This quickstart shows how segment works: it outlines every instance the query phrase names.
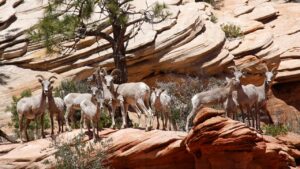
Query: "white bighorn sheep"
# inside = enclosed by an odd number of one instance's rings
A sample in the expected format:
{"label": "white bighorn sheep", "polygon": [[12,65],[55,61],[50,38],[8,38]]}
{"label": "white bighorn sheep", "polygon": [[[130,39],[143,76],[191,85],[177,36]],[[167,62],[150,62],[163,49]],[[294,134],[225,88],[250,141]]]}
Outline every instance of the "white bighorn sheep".
{"label": "white bighorn sheep", "polygon": [[[239,70],[234,66],[229,67],[234,69],[234,73],[235,83],[234,82],[235,89],[237,92],[237,99],[240,110],[242,114],[242,118],[244,123],[245,121],[244,110],[246,109],[249,125],[251,125],[250,118],[252,119],[252,127],[254,127],[255,119],[254,120],[255,114],[256,112],[257,114],[257,108],[258,92],[257,94],[255,85],[252,84],[242,85],[240,81],[240,78],[244,76],[244,73],[240,70]],[[252,108],[254,108],[254,111],[252,111]]]}
{"label": "white bighorn sheep", "polygon": [[[100,114],[103,108],[103,99],[97,94],[96,98],[94,97],[93,96],[92,100],[93,101],[85,99],[80,103],[81,113],[80,125],[81,133],[83,133],[82,129],[83,127],[84,120],[88,121],[92,126],[93,130],[93,137],[95,140],[98,136],[99,128],[99,124]],[[88,130],[90,133],[90,125],[88,125]],[[97,133],[95,133],[95,128],[97,128]]]}
{"label": "white bighorn sheep", "polygon": [[[65,107],[64,100],[59,97],[53,97],[52,92],[53,87],[51,86],[49,89],[48,96],[47,94],[48,102],[48,107],[50,116],[51,124],[51,135],[55,134],[54,133],[54,125],[53,116],[55,116],[57,120],[59,129],[58,132],[58,133],[63,132],[64,113]],[[52,76],[52,78],[57,79],[55,76]]]}
{"label": "white bighorn sheep", "polygon": [[212,89],[208,91],[201,92],[194,95],[191,100],[192,104],[192,110],[187,117],[187,121],[186,123],[185,130],[188,131],[189,127],[189,122],[193,115],[195,115],[199,110],[205,106],[208,106],[217,104],[222,103],[227,99],[229,94],[235,89],[234,85],[234,81],[232,78],[227,85],[223,87],[220,87]]}
{"label": "white bighorn sheep", "polygon": [[[224,109],[226,113],[226,116],[231,118],[235,120],[237,119],[237,115],[238,107],[239,106],[237,100],[237,91],[231,91],[233,92],[229,93],[227,98],[223,104]],[[229,81],[231,80],[226,77],[226,78],[227,83],[231,82]]]}
{"label": "white bighorn sheep", "polygon": [[69,123],[69,119],[71,116],[71,123],[75,122],[74,121],[74,117],[73,115],[76,110],[80,110],[80,103],[84,100],[92,100],[92,97],[95,97],[99,89],[98,88],[93,86],[94,87],[91,87],[92,94],[88,93],[71,93],[67,94],[64,98],[64,102],[66,106],[66,111],[65,118],[67,130],[72,130]]}
{"label": "white bighorn sheep", "polygon": [[110,128],[114,128],[115,126],[115,112],[117,108],[117,107],[121,107],[122,119],[122,123],[123,121],[121,128],[125,128],[127,124],[127,120],[126,115],[124,109],[124,100],[123,96],[111,91],[114,91],[115,90],[110,88],[113,86],[113,81],[114,75],[117,70],[112,71],[110,75],[107,75],[107,74],[106,70],[98,69],[96,72],[96,74],[93,74],[93,77],[96,82],[97,86],[103,90],[103,103],[108,110],[109,108],[109,113],[110,113],[112,121]]}
{"label": "white bighorn sheep", "polygon": [[[151,106],[152,110],[156,113],[157,119],[157,129],[159,129],[159,125],[160,125],[159,121],[159,117],[161,117],[163,124],[163,130],[166,130],[167,126],[169,128],[167,129],[171,130],[171,122],[172,124],[171,115],[171,98],[167,92],[166,90],[158,88],[154,88],[152,89],[151,98]],[[166,125],[170,125],[168,126]]]}
{"label": "white bighorn sheep", "polygon": [[258,86],[255,87],[256,91],[258,94],[258,102],[257,100],[258,111],[256,115],[256,127],[259,131],[260,129],[260,111],[263,111],[261,112],[266,113],[266,109],[267,93],[270,88],[271,83],[274,75],[273,70],[274,72],[275,66],[270,72],[266,64],[263,64],[264,67],[266,72],[265,73],[265,79],[262,85]]}
{"label": "white bighorn sheep", "polygon": [[[139,121],[139,126],[141,126],[140,120],[141,118],[141,113],[143,112],[146,116],[146,131],[150,130],[152,123],[153,114],[150,105],[150,87],[146,84],[143,82],[131,82],[120,84],[113,84],[114,74],[109,75],[107,74],[105,69],[103,68],[101,69],[105,75],[105,80],[106,86],[109,86],[109,88],[113,94],[113,95],[118,96],[122,96],[124,100],[124,109],[123,120],[127,117],[128,106],[131,105],[138,115]],[[114,73],[116,73],[120,71],[121,70],[115,69]]]}
{"label": "white bighorn sheep", "polygon": [[[54,81],[51,81],[52,76],[48,79],[46,79],[41,75],[37,75],[38,79],[38,80],[42,86],[42,93],[39,95],[29,97],[25,97],[19,100],[17,104],[17,110],[19,118],[19,122],[20,136],[21,143],[23,143],[23,137],[22,139],[23,133],[23,129],[25,129],[25,136],[27,141],[29,141],[27,130],[27,128],[31,120],[35,120],[36,125],[35,128],[35,139],[37,138],[38,128],[38,121],[37,121],[40,116],[41,120],[41,134],[43,138],[45,138],[44,129],[44,117],[46,106],[46,99],[49,89]],[[23,124],[23,120],[25,117],[26,121],[25,126]]]}

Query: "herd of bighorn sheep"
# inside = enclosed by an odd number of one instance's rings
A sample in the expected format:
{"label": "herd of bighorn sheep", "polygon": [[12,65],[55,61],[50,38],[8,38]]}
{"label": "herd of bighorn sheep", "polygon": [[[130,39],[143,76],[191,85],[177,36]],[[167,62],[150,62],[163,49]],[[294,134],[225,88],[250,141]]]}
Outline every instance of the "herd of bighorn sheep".
{"label": "herd of bighorn sheep", "polygon": [[[54,135],[54,126],[53,117],[56,117],[59,128],[58,133],[63,132],[63,126],[65,122],[67,130],[72,130],[71,126],[74,121],[74,111],[81,110],[80,128],[82,133],[83,122],[87,122],[89,132],[92,125],[94,139],[98,137],[100,115],[103,110],[107,109],[111,116],[112,123],[111,128],[115,128],[115,111],[120,106],[122,117],[122,124],[121,128],[127,127],[127,116],[129,104],[134,109],[138,116],[139,120],[139,126],[141,126],[141,113],[145,114],[146,120],[146,131],[151,129],[154,114],[157,116],[157,130],[160,126],[159,121],[161,117],[164,130],[171,130],[171,97],[166,89],[154,88],[150,89],[148,85],[143,82],[132,82],[120,84],[116,84],[113,82],[120,72],[117,68],[108,74],[105,68],[98,68],[88,80],[90,87],[91,93],[69,93],[62,99],[58,97],[53,97],[52,92],[55,76],[52,76],[47,79],[41,75],[37,75],[38,80],[42,87],[42,91],[40,95],[22,98],[17,104],[17,110],[19,117],[20,140],[23,142],[23,130],[25,130],[25,137],[28,142],[27,128],[31,120],[35,120],[36,126],[35,137],[37,136],[38,120],[40,117],[41,129],[41,136],[45,138],[43,118],[45,114],[45,110],[48,109],[51,122],[51,135]],[[244,75],[243,71],[234,66],[230,67],[233,71],[233,78],[226,78],[227,84],[223,87],[215,88],[211,90],[195,94],[191,99],[192,109],[187,118],[186,127],[187,132],[189,129],[189,122],[192,116],[196,114],[202,107],[222,103],[227,116],[237,120],[237,110],[241,111],[243,123],[247,115],[248,124],[256,129],[260,130],[260,114],[265,111],[266,100],[267,100],[266,94],[270,87],[271,82],[274,75],[273,69],[270,71],[264,63],[265,73],[265,78],[264,83],[260,86],[256,86],[252,84],[243,85],[240,80]],[[27,120],[23,124],[23,119]],[[66,114],[63,113],[66,108]]]}

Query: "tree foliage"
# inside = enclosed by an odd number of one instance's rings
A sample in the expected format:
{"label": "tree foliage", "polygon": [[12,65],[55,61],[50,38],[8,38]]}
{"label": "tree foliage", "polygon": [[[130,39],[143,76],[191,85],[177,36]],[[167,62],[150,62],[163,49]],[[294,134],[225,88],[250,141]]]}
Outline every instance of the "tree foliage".
{"label": "tree foliage", "polygon": [[[74,51],[76,43],[81,39],[87,36],[96,36],[107,40],[113,50],[112,56],[114,59],[115,67],[121,70],[121,77],[118,82],[127,82],[126,53],[126,49],[128,45],[128,40],[136,35],[140,29],[142,24],[146,22],[151,23],[158,23],[167,18],[171,14],[165,10],[168,7],[164,4],[156,3],[147,5],[146,9],[139,10],[130,3],[134,0],[54,0],[50,0],[45,12],[44,18],[34,27],[29,32],[32,41],[42,41],[47,48],[47,52],[58,52],[63,55],[68,53]],[[66,42],[74,42],[72,47],[67,47],[63,44]],[[128,26],[133,26],[134,30],[127,34],[126,33]],[[106,30],[107,27],[111,27],[112,32]]]}

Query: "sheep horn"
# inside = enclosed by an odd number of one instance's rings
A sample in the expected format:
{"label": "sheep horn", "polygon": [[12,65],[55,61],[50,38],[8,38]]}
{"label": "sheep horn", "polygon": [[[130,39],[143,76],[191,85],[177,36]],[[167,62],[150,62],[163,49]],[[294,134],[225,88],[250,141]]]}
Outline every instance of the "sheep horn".
{"label": "sheep horn", "polygon": [[271,72],[274,72],[275,69],[276,71],[276,67],[273,67],[271,70]]}
{"label": "sheep horn", "polygon": [[48,82],[49,81],[52,79],[59,79],[55,76],[52,76],[48,78]]}
{"label": "sheep horn", "polygon": [[230,66],[227,68],[231,69],[235,69],[233,70],[236,71],[238,70],[236,66]]}
{"label": "sheep horn", "polygon": [[112,76],[113,76],[117,73],[121,74],[121,73],[120,69],[115,69],[109,74]]}
{"label": "sheep horn", "polygon": [[266,71],[269,71],[269,69],[265,63],[264,62],[263,66]]}
{"label": "sheep horn", "polygon": [[37,78],[42,78],[40,79],[45,80],[45,78],[41,75],[36,75]]}

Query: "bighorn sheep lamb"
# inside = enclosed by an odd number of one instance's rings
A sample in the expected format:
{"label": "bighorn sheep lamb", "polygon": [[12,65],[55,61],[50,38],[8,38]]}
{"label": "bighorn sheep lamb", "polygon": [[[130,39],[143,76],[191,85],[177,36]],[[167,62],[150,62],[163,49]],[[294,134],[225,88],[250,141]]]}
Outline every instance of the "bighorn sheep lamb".
{"label": "bighorn sheep lamb", "polygon": [[123,97],[124,101],[124,115],[123,119],[127,117],[128,106],[131,105],[138,115],[139,119],[139,126],[141,126],[140,120],[141,118],[141,113],[143,112],[146,116],[146,131],[147,131],[151,128],[152,124],[152,120],[153,116],[152,111],[150,105],[150,87],[146,84],[142,82],[132,82],[120,84],[115,84],[112,82],[115,76],[115,74],[119,71],[117,68],[118,71],[114,71],[114,73],[110,74],[109,76],[104,68],[101,69],[105,76],[106,81],[105,82],[113,94],[113,95],[117,96],[121,95]]}
{"label": "bighorn sheep lamb", "polygon": [[[83,133],[82,129],[83,127],[84,120],[88,120],[91,125],[92,125],[93,131],[93,137],[95,140],[97,136],[98,137],[99,128],[99,124],[100,114],[103,108],[103,99],[99,99],[98,97],[100,96],[97,96],[97,98],[92,97],[92,101],[86,99],[84,100],[80,103],[81,113],[80,125],[81,133]],[[90,131],[90,125],[88,125],[88,131]],[[95,126],[97,129],[97,133],[95,133]]]}
{"label": "bighorn sheep lamb", "polygon": [[64,102],[66,106],[66,110],[65,119],[67,128],[69,131],[72,130],[69,123],[69,119],[71,116],[71,119],[70,119],[73,124],[74,120],[74,116],[73,115],[75,110],[80,110],[80,103],[84,100],[92,100],[92,97],[95,97],[99,89],[98,88],[93,86],[92,88],[91,86],[92,94],[88,93],[71,93],[67,94],[64,98]]}
{"label": "bighorn sheep lamb", "polygon": [[[23,137],[22,139],[23,132],[23,128],[25,129],[25,133],[26,139],[28,142],[28,137],[27,128],[30,122],[30,121],[34,119],[36,124],[35,133],[35,139],[37,138],[38,128],[38,123],[37,121],[39,116],[41,119],[41,133],[43,138],[45,138],[44,129],[44,117],[46,106],[46,99],[49,89],[54,81],[50,81],[53,77],[48,78],[50,79],[46,79],[41,75],[37,75],[38,79],[38,80],[42,86],[42,93],[39,95],[28,97],[23,98],[18,101],[17,106],[17,111],[19,116],[19,120],[20,138],[22,144],[23,142]],[[27,119],[26,120],[25,126],[23,126],[23,118]]]}
{"label": "bighorn sheep lamb", "polygon": [[103,89],[103,96],[104,102],[103,104],[111,111],[109,111],[111,116],[112,122],[110,128],[114,128],[115,126],[115,112],[117,108],[117,107],[121,107],[122,119],[123,122],[121,128],[125,128],[127,125],[127,120],[124,108],[124,100],[123,96],[111,91],[114,91],[115,90],[110,88],[113,86],[113,75],[116,70],[111,72],[110,76],[106,74],[106,70],[105,73],[99,71],[98,69],[95,77],[93,78],[95,79],[98,86],[99,87]]}
{"label": "bighorn sheep lamb", "polygon": [[[241,84],[240,79],[243,75],[244,73],[240,70],[238,70],[235,66],[231,66],[233,67],[229,67],[234,69],[234,73],[235,83],[234,82],[235,89],[237,92],[237,99],[239,107],[242,113],[242,118],[244,123],[245,122],[244,111],[245,108],[247,113],[249,125],[251,125],[250,118],[251,116],[252,120],[252,127],[254,127],[255,119],[254,120],[254,115],[257,111],[257,106],[258,94],[256,90],[255,85],[251,84],[243,85]],[[254,108],[254,112],[253,113],[252,108]]]}
{"label": "bighorn sheep lamb", "polygon": [[168,123],[169,125],[168,129],[171,130],[171,122],[172,124],[171,115],[171,98],[165,89],[153,88],[153,92],[151,94],[151,106],[152,110],[156,113],[157,119],[157,129],[159,129],[159,117],[161,117],[163,124],[163,130],[166,130]]}
{"label": "bighorn sheep lamb", "polygon": [[262,85],[258,86],[255,87],[256,91],[258,94],[258,102],[257,100],[258,111],[256,115],[256,127],[259,131],[260,129],[260,111],[263,111],[261,112],[266,113],[266,109],[267,93],[270,88],[270,87],[274,74],[273,72],[275,68],[273,68],[270,72],[268,68],[264,63],[263,65],[264,67],[266,72],[265,73],[265,79]]}
{"label": "bighorn sheep lamb", "polygon": [[[235,91],[231,91],[233,92],[229,93],[227,98],[223,104],[224,109],[226,113],[226,116],[231,118],[235,120],[237,119],[238,104],[237,99],[237,92]],[[226,78],[227,83],[231,82],[229,81],[231,80],[226,77]]]}
{"label": "bighorn sheep lamb", "polygon": [[208,106],[216,104],[222,103],[227,99],[229,94],[235,89],[234,85],[234,81],[232,78],[225,87],[221,87],[195,94],[192,98],[191,100],[192,104],[192,110],[187,117],[186,127],[185,128],[187,132],[189,128],[189,122],[193,115],[194,115],[204,106]]}
{"label": "bighorn sheep lamb", "polygon": [[[54,133],[54,125],[53,116],[55,116],[57,120],[59,129],[58,133],[63,132],[64,113],[65,105],[63,99],[62,99],[59,97],[53,97],[52,92],[53,87],[51,86],[49,89],[48,96],[47,94],[48,102],[48,107],[50,115],[51,125],[51,135],[55,134]],[[52,78],[57,79],[55,76],[52,76]]]}

